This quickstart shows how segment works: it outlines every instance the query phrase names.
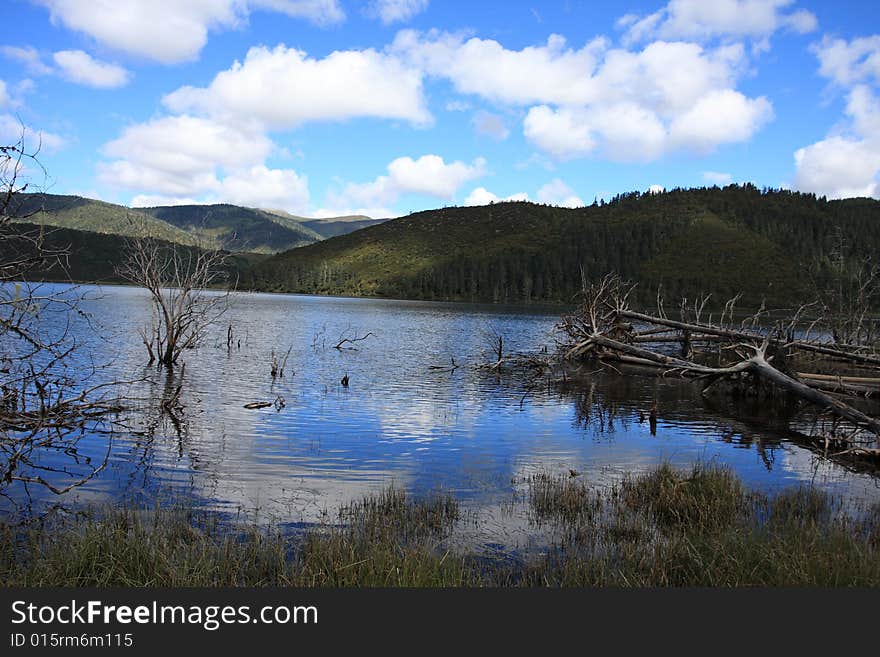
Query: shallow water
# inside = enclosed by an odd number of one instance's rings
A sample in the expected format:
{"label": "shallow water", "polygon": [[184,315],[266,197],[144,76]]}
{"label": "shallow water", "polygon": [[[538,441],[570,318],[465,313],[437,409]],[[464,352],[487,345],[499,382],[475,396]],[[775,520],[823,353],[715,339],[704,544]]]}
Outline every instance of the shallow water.
{"label": "shallow water", "polygon": [[[769,490],[794,484],[814,485],[854,500],[880,501],[878,479],[821,459],[790,440],[789,423],[805,420],[756,403],[704,402],[691,384],[654,378],[584,375],[562,387],[511,372],[491,373],[474,366],[491,361],[491,336],[503,335],[505,352],[553,350],[554,312],[484,305],[236,293],[232,307],[199,348],[184,353],[185,377],[182,392],[186,423],[181,434],[157,409],[162,393],[177,386],[179,377],[147,365],[146,352],[137,331],[149,318],[149,299],[143,290],[125,287],[88,288],[84,308],[91,316],[93,330],[79,322],[75,369],[94,371],[91,381],[148,379],[119,387],[133,409],[124,415],[130,429],[114,433],[107,469],[62,499],[65,504],[183,500],[203,508],[293,524],[319,521],[342,504],[394,482],[417,494],[440,489],[451,492],[482,519],[479,532],[482,542],[520,543],[528,533],[523,519],[508,511],[526,476],[541,471],[568,473],[569,468],[601,486],[666,461],[686,467],[698,460],[727,463],[750,485]],[[15,503],[30,502],[32,510],[62,500],[38,486],[30,486],[28,499],[22,487],[9,489]],[[79,441],[77,456],[101,460],[107,448],[107,435],[86,435]],[[291,348],[283,380],[270,377],[271,352],[283,356]],[[656,436],[640,418],[656,400],[659,414]],[[285,406],[248,411],[243,405],[257,401],[272,402],[281,396]],[[350,349],[335,350],[338,340],[367,335]],[[69,453],[50,457],[76,472]],[[233,350],[227,351],[227,325],[234,326]],[[460,367],[451,372],[429,368],[449,365],[452,358]],[[344,374],[351,378],[348,388],[339,383]],[[10,514],[14,506],[7,500],[2,507]]]}

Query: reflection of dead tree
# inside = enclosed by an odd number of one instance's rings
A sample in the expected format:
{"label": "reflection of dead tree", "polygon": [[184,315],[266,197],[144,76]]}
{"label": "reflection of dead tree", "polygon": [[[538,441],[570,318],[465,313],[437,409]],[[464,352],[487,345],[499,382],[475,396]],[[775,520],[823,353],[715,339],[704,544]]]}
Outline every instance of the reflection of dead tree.
{"label": "reflection of dead tree", "polygon": [[[582,303],[577,312],[562,319],[559,327],[567,337],[564,354],[565,359],[593,359],[603,363],[623,363],[647,368],[662,374],[698,377],[705,382],[704,395],[721,380],[760,381],[830,413],[880,437],[880,419],[868,415],[819,389],[827,383],[790,371],[786,361],[799,352],[832,356],[836,359],[860,365],[880,365],[880,359],[857,352],[848,345],[831,344],[795,336],[800,332],[808,334],[815,323],[803,319],[807,306],[800,308],[785,320],[777,321],[774,327],[762,329],[758,319],[754,315],[734,326],[731,312],[725,324],[714,324],[702,318],[705,302],[700,302],[694,317],[687,322],[632,311],[627,303],[634,286],[610,275],[600,281],[584,287]],[[713,365],[701,362],[692,350],[696,343],[716,343],[723,362]],[[682,344],[681,356],[670,355],[661,350],[664,338],[673,337]],[[761,309],[761,320],[767,317]]]}
{"label": "reflection of dead tree", "polygon": [[42,228],[30,232],[15,224],[40,210],[32,203],[24,212],[20,194],[28,190],[29,184],[23,177],[26,164],[41,171],[37,157],[40,148],[28,149],[24,130],[16,143],[0,147],[0,495],[13,483],[38,484],[57,494],[62,494],[88,481],[104,468],[109,454],[110,439],[103,459],[97,462],[77,451],[78,442],[87,433],[112,433],[120,403],[106,394],[112,383],[104,383],[84,388],[82,372],[71,373],[68,367],[76,345],[72,334],[76,321],[88,321],[80,306],[81,298],[75,289],[42,288],[27,282],[35,271],[43,272],[62,267],[67,254],[66,250],[48,248]]}
{"label": "reflection of dead tree", "polygon": [[169,366],[176,364],[182,351],[197,347],[207,331],[228,309],[230,292],[212,292],[208,289],[223,281],[227,274],[227,254],[219,250],[205,250],[164,243],[150,237],[139,237],[129,243],[126,261],[117,272],[129,282],[147,289],[151,296],[153,311],[152,323],[141,330],[141,336],[149,356],[149,362]]}

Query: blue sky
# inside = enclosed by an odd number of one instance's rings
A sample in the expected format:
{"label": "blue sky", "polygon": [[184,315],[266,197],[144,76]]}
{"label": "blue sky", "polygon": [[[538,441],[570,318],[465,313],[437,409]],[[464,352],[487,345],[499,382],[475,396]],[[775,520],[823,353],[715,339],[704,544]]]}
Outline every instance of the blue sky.
{"label": "blue sky", "polygon": [[750,181],[762,187],[789,187],[832,197],[880,196],[880,6],[875,2],[800,0],[689,0],[614,2],[461,2],[420,0],[7,0],[0,49],[0,141],[10,142],[24,123],[30,139],[43,138],[40,159],[50,178],[33,180],[53,193],[73,193],[133,205],[216,201],[283,209],[308,217],[355,213],[386,217],[444,205],[476,204],[512,197],[573,207],[625,191]]}

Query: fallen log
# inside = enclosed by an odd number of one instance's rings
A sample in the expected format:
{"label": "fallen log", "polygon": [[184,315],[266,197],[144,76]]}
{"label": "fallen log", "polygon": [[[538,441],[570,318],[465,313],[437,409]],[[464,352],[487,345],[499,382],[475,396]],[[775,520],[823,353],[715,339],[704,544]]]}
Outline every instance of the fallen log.
{"label": "fallen log", "polygon": [[664,366],[670,371],[679,371],[699,374],[708,378],[709,382],[704,391],[723,378],[742,372],[750,372],[797,397],[809,402],[842,418],[861,428],[869,430],[880,438],[880,421],[782,372],[774,367],[766,360],[765,353],[769,341],[765,339],[764,343],[759,347],[753,347],[756,355],[732,366],[720,368],[710,367],[673,357],[653,352],[634,345],[623,343],[601,335],[594,335],[568,351],[567,357],[575,356],[588,351],[592,347],[597,346],[651,363]]}
{"label": "fallen log", "polygon": [[[743,341],[762,340],[769,337],[761,333],[727,329],[706,324],[695,324],[653,316],[626,309],[622,309],[615,312],[622,317],[651,324],[665,326],[672,328],[727,338],[732,340]],[[825,355],[853,362],[880,367],[880,357],[872,355],[857,353],[832,346],[799,340],[782,340],[770,337],[770,343],[776,346],[792,347],[801,350]],[[857,347],[849,346],[854,349]]]}

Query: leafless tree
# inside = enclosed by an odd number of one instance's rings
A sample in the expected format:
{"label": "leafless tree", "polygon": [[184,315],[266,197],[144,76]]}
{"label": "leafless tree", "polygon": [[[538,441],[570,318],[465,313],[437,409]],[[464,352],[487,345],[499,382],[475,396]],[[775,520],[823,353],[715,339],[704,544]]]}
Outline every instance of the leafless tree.
{"label": "leafless tree", "polygon": [[30,215],[22,211],[22,194],[30,188],[29,175],[45,173],[38,162],[39,144],[30,148],[23,128],[15,144],[0,146],[0,494],[7,495],[9,486],[15,482],[43,485],[55,493],[61,494],[89,480],[106,465],[106,457],[96,460],[77,454],[77,444],[85,432],[106,431],[112,436],[114,414],[120,410],[119,401],[108,394],[116,384],[104,383],[86,386],[88,377],[70,366],[70,359],[77,345],[73,332],[74,319],[86,317],[80,307],[81,295],[74,289],[45,288],[32,282],[34,274],[65,265],[67,250],[48,247],[43,229],[27,229],[20,223]]}
{"label": "leafless tree", "polygon": [[[218,249],[204,249],[167,243],[145,235],[133,239],[129,242],[127,256],[117,272],[127,280],[150,291],[152,306],[152,317],[150,323],[141,329],[141,336],[149,356],[149,362],[169,366],[175,365],[184,351],[198,346],[211,325],[218,321],[229,308],[231,288],[228,271],[228,253]],[[225,288],[220,291],[210,289],[225,284]]]}

